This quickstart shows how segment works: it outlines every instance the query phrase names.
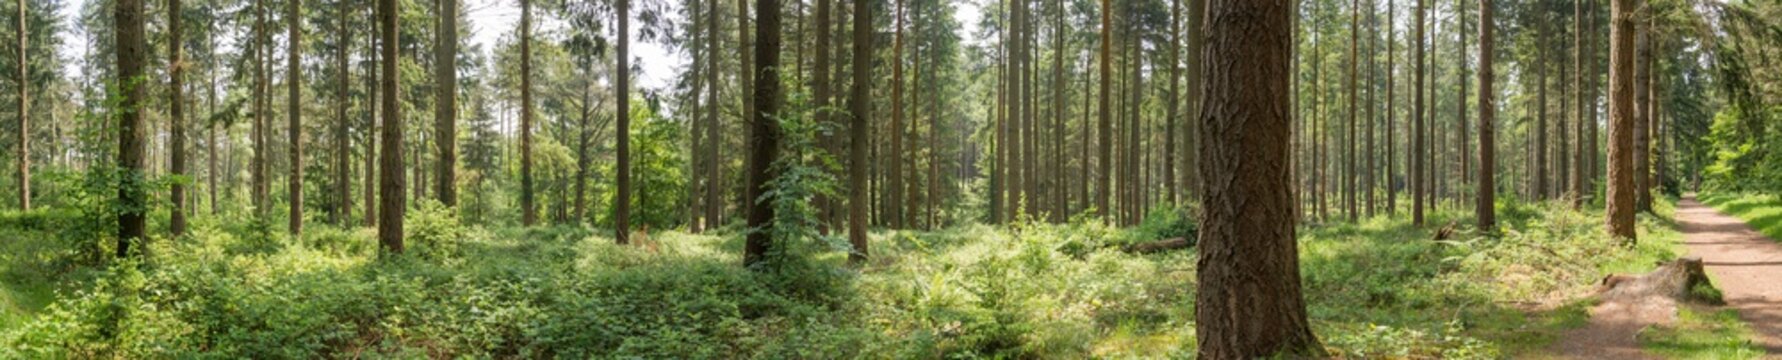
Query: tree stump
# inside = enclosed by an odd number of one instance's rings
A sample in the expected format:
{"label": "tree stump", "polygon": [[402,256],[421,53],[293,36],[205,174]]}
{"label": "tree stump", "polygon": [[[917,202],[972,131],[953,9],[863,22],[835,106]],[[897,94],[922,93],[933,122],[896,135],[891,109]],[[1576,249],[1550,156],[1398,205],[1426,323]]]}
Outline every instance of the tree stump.
{"label": "tree stump", "polygon": [[1632,300],[1654,297],[1660,297],[1681,302],[1688,301],[1719,303],[1719,299],[1697,296],[1690,291],[1698,286],[1713,286],[1704,271],[1702,258],[1692,256],[1682,258],[1661,264],[1657,269],[1644,275],[1632,275],[1618,274],[1605,277],[1599,284],[1598,291],[1599,297],[1605,301]]}

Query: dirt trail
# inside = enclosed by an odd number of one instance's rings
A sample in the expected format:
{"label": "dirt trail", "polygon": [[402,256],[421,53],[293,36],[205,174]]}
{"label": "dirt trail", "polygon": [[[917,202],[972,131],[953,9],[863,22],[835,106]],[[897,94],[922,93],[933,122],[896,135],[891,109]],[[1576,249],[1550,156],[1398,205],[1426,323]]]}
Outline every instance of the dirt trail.
{"label": "dirt trail", "polygon": [[[1691,256],[1701,257],[1707,272],[1722,292],[1729,308],[1736,309],[1741,317],[1756,333],[1752,343],[1763,348],[1775,358],[1782,353],[1782,245],[1753,230],[1739,219],[1720,213],[1689,196],[1679,203],[1676,219],[1685,235],[1685,243]],[[1561,357],[1579,359],[1654,359],[1659,358],[1643,352],[1635,335],[1647,325],[1668,323],[1675,318],[1674,304],[1604,302],[1591,310],[1591,318],[1586,326],[1566,332],[1556,346]]]}
{"label": "dirt trail", "polygon": [[1741,317],[1754,331],[1753,344],[1765,349],[1772,358],[1782,355],[1782,245],[1755,231],[1739,219],[1721,213],[1700,203],[1691,196],[1681,202],[1676,216],[1686,235],[1686,243],[1691,254],[1702,258],[1707,272],[1722,292],[1729,308],[1736,309]]}

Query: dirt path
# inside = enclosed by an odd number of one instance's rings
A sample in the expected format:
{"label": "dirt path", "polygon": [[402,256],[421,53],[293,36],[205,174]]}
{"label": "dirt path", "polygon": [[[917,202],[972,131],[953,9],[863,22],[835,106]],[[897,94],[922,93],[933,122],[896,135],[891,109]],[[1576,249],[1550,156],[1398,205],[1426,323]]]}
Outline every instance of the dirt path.
{"label": "dirt path", "polygon": [[1681,202],[1676,216],[1686,235],[1686,243],[1691,254],[1702,258],[1707,272],[1721,291],[1729,307],[1737,310],[1741,319],[1748,323],[1755,332],[1753,344],[1763,348],[1774,357],[1782,353],[1782,245],[1753,230],[1739,219],[1721,213],[1700,203],[1692,195]]}
{"label": "dirt path", "polygon": [[[1700,257],[1708,274],[1722,291],[1728,307],[1738,311],[1742,320],[1748,323],[1756,333],[1753,342],[1775,356],[1782,353],[1782,245],[1753,230],[1739,219],[1720,213],[1689,196],[1679,203],[1676,219],[1685,235],[1685,244],[1691,256]],[[1631,304],[1614,301],[1606,301],[1591,310],[1591,318],[1586,326],[1566,332],[1556,346],[1561,357],[1577,359],[1654,359],[1659,358],[1642,352],[1636,334],[1647,325],[1671,323],[1675,316],[1674,304],[1641,302]]]}

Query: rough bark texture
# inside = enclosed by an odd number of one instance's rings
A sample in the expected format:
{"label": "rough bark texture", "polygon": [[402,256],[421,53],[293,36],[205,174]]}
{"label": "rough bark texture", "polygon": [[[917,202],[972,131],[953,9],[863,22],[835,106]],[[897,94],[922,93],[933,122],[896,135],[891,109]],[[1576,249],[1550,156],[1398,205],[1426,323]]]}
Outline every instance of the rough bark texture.
{"label": "rough bark texture", "polygon": [[118,243],[115,251],[119,258],[130,256],[131,245],[140,241],[146,230],[145,215],[148,205],[144,167],[144,150],[142,107],[145,103],[146,89],[144,63],[147,52],[144,21],[144,5],[142,0],[118,0],[114,6],[115,35],[117,50],[117,77],[121,91],[117,128],[119,139],[117,165],[121,173],[121,182],[118,191]]}
{"label": "rough bark texture", "polygon": [[780,106],[783,102],[782,85],[780,79],[781,17],[779,0],[756,0],[757,21],[754,29],[758,42],[754,48],[756,86],[753,101],[758,112],[751,119],[750,169],[747,174],[747,191],[753,201],[748,217],[749,228],[762,230],[749,232],[746,239],[744,259],[746,265],[751,266],[762,263],[773,245],[770,228],[774,218],[773,200],[763,198],[776,175],[772,170],[772,162],[779,157],[781,132],[776,120],[780,113]]}
{"label": "rough bark texture", "polygon": [[1426,108],[1424,99],[1426,51],[1424,51],[1425,15],[1427,7],[1426,0],[1418,0],[1416,6],[1414,48],[1415,57],[1414,64],[1413,113],[1411,119],[1413,127],[1410,136],[1413,140],[1410,147],[1412,163],[1408,165],[1410,172],[1410,184],[1413,206],[1413,224],[1420,227],[1425,223],[1424,193],[1428,192],[1425,182],[1427,168],[1424,162],[1425,152],[1424,136],[1426,132],[1424,115]]}
{"label": "rough bark texture", "polygon": [[1654,103],[1656,94],[1653,74],[1655,70],[1653,44],[1655,35],[1649,18],[1635,25],[1640,26],[1634,72],[1635,80],[1635,107],[1634,142],[1633,153],[1636,205],[1637,211],[1651,211],[1651,156],[1651,130],[1655,121]]}
{"label": "rough bark texture", "polygon": [[615,95],[616,107],[616,116],[617,162],[616,177],[617,189],[614,202],[615,213],[614,220],[616,243],[628,245],[630,236],[629,232],[631,197],[631,181],[630,136],[629,132],[630,116],[630,21],[629,16],[630,0],[618,0],[616,8],[619,27],[619,39],[617,47],[617,74]]}
{"label": "rough bark texture", "polygon": [[1610,235],[1623,238],[1630,242],[1636,241],[1635,218],[1634,147],[1633,139],[1637,112],[1633,102],[1634,82],[1635,11],[1641,4],[1641,0],[1612,0],[1612,17],[1610,63],[1610,109],[1608,137],[1608,177],[1606,206],[1607,210],[1606,229]]}
{"label": "rough bark texture", "polygon": [[287,190],[289,210],[288,217],[288,232],[294,235],[301,234],[303,223],[303,176],[304,169],[301,118],[302,100],[301,96],[302,80],[302,31],[301,0],[287,0],[287,26],[288,31],[287,78],[286,82],[288,91],[287,108],[288,126],[287,130],[289,151],[288,152],[290,172],[287,178]]}
{"label": "rough bark texture", "polygon": [[[724,206],[722,197],[720,151],[724,144],[720,130],[722,126],[719,116],[718,54],[722,51],[719,32],[720,1],[712,0],[708,14],[706,29],[708,40],[710,63],[707,75],[707,105],[708,109],[705,140],[707,144],[705,151],[704,175],[706,179],[705,190],[704,219],[706,229],[715,228],[723,224],[721,219]],[[819,39],[818,82],[825,85],[819,96],[821,103],[826,106],[829,98],[828,77],[829,72],[822,70],[827,68],[829,61],[828,28],[829,8],[828,3],[832,0],[819,0]]]}
{"label": "rough bark texture", "polygon": [[849,105],[850,112],[849,137],[850,155],[849,178],[849,240],[854,249],[849,255],[850,262],[858,263],[866,259],[868,252],[867,218],[868,204],[867,170],[868,164],[867,144],[869,138],[871,102],[871,66],[873,48],[870,0],[853,0],[853,32],[852,78]]}
{"label": "rough bark texture", "polygon": [[401,116],[400,112],[398,54],[398,8],[396,0],[377,0],[377,16],[380,27],[381,75],[379,86],[382,92],[381,117],[390,123],[381,128],[380,189],[380,200],[378,216],[378,236],[381,246],[389,253],[400,253],[404,250],[403,235],[403,219],[405,211],[405,182],[402,173],[404,165],[402,150],[404,136],[399,120]]}
{"label": "rough bark texture", "polygon": [[436,148],[435,175],[435,197],[446,207],[456,207],[457,201],[456,176],[455,172],[457,161],[456,143],[457,97],[457,74],[456,61],[458,49],[457,29],[458,7],[456,0],[439,0],[439,32],[435,63],[435,100],[435,138],[434,143]]}
{"label": "rough bark texture", "polygon": [[[181,32],[182,22],[180,18],[181,6],[180,0],[168,0],[167,4],[169,37],[167,41],[169,45],[169,118],[170,128],[169,141],[170,169],[171,175],[178,176],[187,175],[185,144],[186,132],[183,86],[184,66]],[[175,236],[182,236],[187,230],[187,216],[188,204],[185,185],[181,182],[173,182],[169,193],[170,211],[169,230]],[[28,209],[28,175],[21,175],[24,202],[23,207]],[[28,162],[28,154],[25,150],[25,136],[20,136],[21,164]],[[21,135],[24,135],[24,123],[21,116]],[[25,169],[21,166],[21,174],[26,174]],[[22,95],[24,82],[20,86]]]}
{"label": "rough bark texture", "polygon": [[1206,59],[1211,60],[1203,65],[1206,91],[1199,123],[1207,136],[1202,145],[1202,171],[1207,177],[1203,207],[1196,309],[1196,327],[1200,359],[1245,359],[1282,355],[1318,355],[1319,343],[1310,330],[1300,285],[1288,143],[1292,132],[1289,105],[1292,2],[1284,0],[1213,0],[1208,3]]}
{"label": "rough bark texture", "polygon": [[1479,22],[1479,64],[1478,81],[1479,85],[1478,104],[1479,122],[1478,126],[1479,146],[1479,157],[1477,199],[1475,214],[1480,229],[1493,229],[1495,225],[1495,201],[1496,187],[1494,170],[1496,166],[1495,150],[1494,59],[1494,26],[1492,0],[1479,0],[1480,7]]}

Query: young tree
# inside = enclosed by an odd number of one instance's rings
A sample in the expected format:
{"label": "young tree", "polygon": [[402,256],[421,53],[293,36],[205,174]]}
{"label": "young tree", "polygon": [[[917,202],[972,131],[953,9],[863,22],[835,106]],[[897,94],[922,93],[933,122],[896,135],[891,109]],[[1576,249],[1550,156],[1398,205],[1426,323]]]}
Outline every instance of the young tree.
{"label": "young tree", "polygon": [[[535,201],[532,148],[533,106],[531,58],[531,0],[520,0],[521,16],[519,33],[520,63],[520,119],[519,130],[521,163],[520,167],[522,224],[527,227],[536,224],[538,216]],[[621,50],[619,62],[624,63],[624,53],[628,40],[621,38],[619,44]],[[622,145],[628,138],[626,132],[621,130],[618,135]],[[625,24],[625,14],[621,12],[618,16],[621,24]],[[620,147],[621,164],[625,163],[623,146]],[[622,127],[628,121],[621,115],[618,120]],[[621,105],[625,104],[625,96],[619,95],[618,100]],[[622,244],[626,237],[622,232],[617,237]],[[625,0],[619,0],[620,5],[619,10],[623,12]],[[621,190],[627,184],[624,178],[620,178]],[[619,110],[622,114],[626,110],[621,107]],[[621,33],[628,30],[621,28]],[[625,171],[622,165],[620,172]]]}
{"label": "young tree", "polygon": [[379,45],[381,66],[380,90],[382,94],[381,115],[387,122],[382,128],[380,170],[380,208],[378,226],[378,236],[381,246],[389,253],[399,254],[404,251],[403,234],[403,219],[405,211],[405,185],[402,173],[404,166],[402,149],[403,133],[401,126],[398,56],[398,8],[396,0],[377,0],[376,16],[381,29]]}
{"label": "young tree", "polygon": [[853,24],[852,77],[849,102],[850,122],[848,130],[850,139],[849,186],[849,241],[853,248],[849,255],[849,262],[857,264],[865,260],[868,255],[867,213],[868,205],[867,169],[868,165],[867,142],[869,136],[871,103],[872,55],[874,51],[870,0],[853,0]]}
{"label": "young tree", "polygon": [[1634,107],[1633,96],[1635,91],[1634,74],[1636,26],[1636,12],[1643,3],[1639,0],[1612,0],[1611,12],[1610,87],[1610,109],[1608,137],[1608,175],[1606,210],[1606,228],[1609,234],[1632,242],[1637,240],[1634,224],[1636,195],[1633,139],[1638,109]]}
{"label": "young tree", "polygon": [[120,102],[117,109],[119,121],[118,125],[119,147],[117,162],[120,173],[120,181],[118,191],[118,243],[115,251],[119,258],[131,256],[130,248],[144,237],[146,228],[145,215],[149,207],[145,189],[144,157],[145,145],[143,137],[144,125],[142,110],[146,94],[144,63],[147,53],[144,20],[144,5],[142,0],[118,0],[114,5],[114,13],[117,65],[116,77],[121,94]]}
{"label": "young tree", "polygon": [[301,118],[302,56],[302,29],[301,0],[287,0],[288,51],[287,58],[287,81],[288,97],[287,101],[289,161],[291,172],[287,178],[289,202],[288,232],[293,235],[301,234],[303,213],[303,155]]}
{"label": "young tree", "polygon": [[1289,79],[1292,27],[1291,0],[1211,0],[1208,4],[1206,57],[1212,59],[1241,59],[1245,61],[1219,61],[1203,64],[1206,92],[1198,122],[1208,136],[1202,144],[1202,172],[1208,179],[1202,203],[1198,284],[1195,307],[1199,357],[1209,359],[1232,359],[1290,355],[1315,356],[1322,352],[1310,329],[1300,284],[1289,154],[1291,131]]}
{"label": "young tree", "polygon": [[1479,70],[1478,74],[1479,90],[1478,99],[1479,127],[1478,131],[1479,143],[1479,157],[1477,199],[1475,214],[1479,228],[1489,230],[1495,228],[1495,128],[1493,123],[1495,114],[1494,95],[1494,43],[1493,34],[1495,29],[1492,0],[1479,0],[1480,9],[1479,20]]}
{"label": "young tree", "polygon": [[456,62],[458,41],[457,37],[458,7],[456,0],[439,0],[438,5],[438,36],[435,48],[435,129],[436,160],[435,195],[438,201],[449,207],[456,207],[457,201],[456,176],[455,172],[457,161],[456,143],[457,95],[457,73]]}
{"label": "young tree", "polygon": [[[181,5],[180,0],[168,0],[167,5],[168,16],[169,48],[169,116],[170,130],[169,139],[170,171],[173,176],[187,176],[185,146],[185,120],[184,109],[185,101],[182,84],[185,67],[183,56]],[[185,184],[177,181],[171,185],[169,196],[170,206],[169,230],[176,237],[186,234],[187,226],[186,212],[188,208]],[[21,125],[21,163],[28,163],[28,155],[25,151],[25,130]],[[23,208],[29,209],[28,199],[29,195],[28,184],[21,183]],[[28,182],[28,174],[21,164],[21,178]],[[25,85],[22,81],[20,87],[22,100]],[[24,1],[20,1],[20,8],[24,9]],[[21,25],[21,43],[24,37]],[[21,60],[21,72],[24,67]],[[24,105],[21,101],[21,112]]]}
{"label": "young tree", "polygon": [[756,0],[757,21],[754,30],[759,43],[753,48],[757,67],[753,71],[758,85],[752,97],[758,112],[751,117],[750,167],[747,174],[747,191],[753,201],[748,216],[749,229],[762,229],[749,232],[746,239],[744,262],[746,266],[754,267],[764,261],[772,245],[772,234],[764,230],[773,225],[774,211],[771,200],[766,198],[771,183],[777,176],[771,164],[779,157],[781,132],[776,120],[780,117],[780,107],[784,100],[780,78],[781,22],[781,7],[778,0]]}

